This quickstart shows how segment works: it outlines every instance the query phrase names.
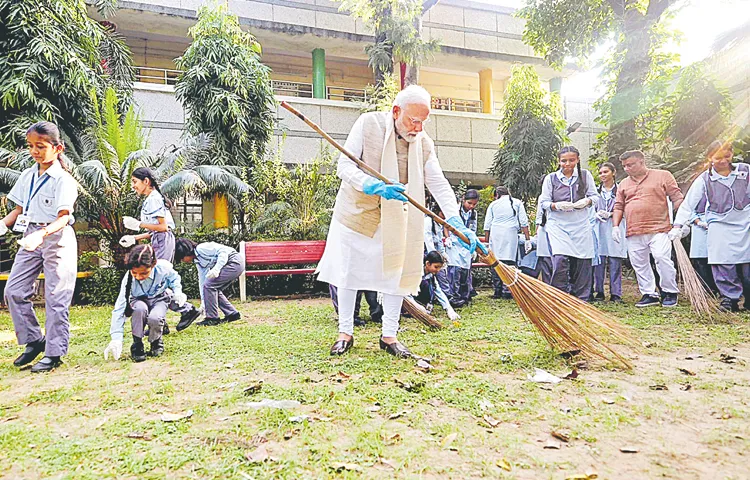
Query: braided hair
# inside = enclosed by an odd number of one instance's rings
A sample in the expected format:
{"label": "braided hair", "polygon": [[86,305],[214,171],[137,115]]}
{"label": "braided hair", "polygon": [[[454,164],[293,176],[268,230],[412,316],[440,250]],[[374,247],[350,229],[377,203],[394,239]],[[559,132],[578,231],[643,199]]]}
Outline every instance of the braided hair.
{"label": "braided hair", "polygon": [[172,203],[161,191],[159,187],[158,182],[152,170],[146,167],[138,167],[132,172],[132,177],[136,178],[142,181],[148,179],[151,187],[153,188],[163,197],[166,208],[169,209],[172,207]]}
{"label": "braided hair", "polygon": [[578,175],[577,195],[581,198],[585,198],[587,189],[587,182],[586,177],[584,177],[582,173],[582,169],[580,161],[580,152],[576,147],[572,146],[564,146],[558,153],[558,159],[562,154],[567,153],[575,153],[579,159],[579,161],[576,166]]}

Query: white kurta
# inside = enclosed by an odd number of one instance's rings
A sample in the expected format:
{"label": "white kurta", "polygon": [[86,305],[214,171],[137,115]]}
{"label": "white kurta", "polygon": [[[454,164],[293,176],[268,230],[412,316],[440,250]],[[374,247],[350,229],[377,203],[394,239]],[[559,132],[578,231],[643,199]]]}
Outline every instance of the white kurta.
{"label": "white kurta", "polygon": [[[378,227],[375,235],[371,238],[356,232],[343,225],[334,218],[331,222],[325,250],[317,269],[319,281],[326,282],[341,288],[356,290],[370,290],[395,295],[409,295],[417,292],[408,292],[399,287],[401,277],[399,273],[384,275],[383,268],[382,225]],[[445,177],[436,156],[434,150],[424,166],[424,183],[448,219],[458,214],[458,207],[453,189]],[[358,168],[358,166],[343,154],[338,159],[337,173],[339,177],[357,190],[362,192],[364,183],[370,176]],[[361,117],[352,128],[344,147],[354,155],[361,158],[364,140]]]}
{"label": "white kurta", "polygon": [[[727,214],[717,214],[707,209],[711,206],[709,201],[705,215],[705,220],[708,225],[707,240],[707,256],[709,264],[732,265],[750,263],[750,211],[750,204],[743,210],[737,210],[733,208]],[[694,216],[697,205],[706,195],[706,187],[702,174],[693,183],[689,189],[679,209],[674,223],[678,225],[687,225]],[[731,175],[727,177],[722,177],[717,180],[730,187],[735,178]]]}
{"label": "white kurta", "polygon": [[537,257],[551,257],[551,253],[548,239],[545,228],[542,224],[543,212],[542,206],[540,200],[537,203],[537,212],[535,222],[537,226],[536,233],[536,249]]}
{"label": "white kurta", "polygon": [[[562,255],[582,259],[590,259],[594,257],[594,240],[590,218],[590,207],[569,212],[551,210],[552,198],[552,183],[551,176],[556,175],[565,184],[572,183],[577,177],[576,170],[569,180],[558,171],[545,176],[541,194],[539,199],[543,208],[547,211],[548,220],[545,229],[549,242],[552,255]],[[598,194],[593,177],[589,171],[583,170],[583,174],[586,178],[586,197],[592,199],[592,205],[596,205]],[[571,189],[577,188],[577,184],[573,184]]]}
{"label": "white kurta", "polygon": [[520,228],[529,226],[528,218],[523,204],[520,200],[513,198],[511,204],[510,197],[506,195],[494,201],[489,206],[485,217],[484,230],[490,232],[489,239],[490,248],[498,260],[517,262],[518,258],[518,233]]}

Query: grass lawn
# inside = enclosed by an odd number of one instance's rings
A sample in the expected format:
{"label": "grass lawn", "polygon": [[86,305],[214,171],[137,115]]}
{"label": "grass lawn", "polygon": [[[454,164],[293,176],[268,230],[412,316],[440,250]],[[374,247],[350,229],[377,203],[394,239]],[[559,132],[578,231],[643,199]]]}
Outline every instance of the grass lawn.
{"label": "grass lawn", "polygon": [[[596,361],[578,367],[578,378],[553,385],[532,383],[526,378],[537,367],[563,377],[579,359],[565,360],[555,355],[521,317],[513,302],[492,300],[486,291],[461,312],[461,321],[439,332],[428,332],[411,319],[404,320],[400,339],[416,353],[432,359],[434,370],[422,373],[412,360],[397,360],[378,350],[379,327],[371,323],[355,332],[355,348],[342,358],[330,358],[327,352],[336,335],[335,315],[328,299],[257,301],[242,305],[243,320],[218,327],[194,327],[165,337],[166,355],[136,365],[129,360],[130,336],[126,335],[123,360],[105,362],[101,354],[108,341],[110,308],[72,308],[71,348],[64,365],[51,374],[33,374],[13,368],[12,361],[20,352],[7,311],[0,313],[0,478],[218,478],[513,478],[532,479],[601,478],[748,479],[750,456],[750,338],[750,315],[741,314],[735,323],[706,325],[692,320],[688,308],[638,310],[631,306],[636,297],[631,287],[626,306],[602,305],[631,326],[645,348],[630,355],[636,368],[628,373]],[[295,400],[302,404],[292,410],[254,409],[247,404],[264,399]],[[192,417],[174,422],[161,421],[164,413],[182,413],[192,410]],[[720,360],[721,353],[737,357],[732,364]]]}

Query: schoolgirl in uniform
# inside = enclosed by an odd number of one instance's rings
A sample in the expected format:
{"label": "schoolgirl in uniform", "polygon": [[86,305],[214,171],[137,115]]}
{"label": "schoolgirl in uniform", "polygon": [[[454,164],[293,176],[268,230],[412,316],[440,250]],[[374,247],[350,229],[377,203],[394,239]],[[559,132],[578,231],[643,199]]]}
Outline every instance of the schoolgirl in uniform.
{"label": "schoolgirl in uniform", "polygon": [[[26,345],[24,352],[13,361],[15,366],[22,367],[36,360],[43,351],[45,356],[31,368],[32,373],[50,371],[62,363],[61,358],[68,352],[69,336],[69,310],[74,291],[77,272],[77,240],[72,228],[74,207],[77,197],[77,184],[68,171],[63,154],[65,148],[57,126],[49,122],[40,122],[32,125],[26,132],[28,149],[36,164],[23,172],[6,198],[17,206],[0,222],[0,235],[7,233],[9,226],[24,235],[14,261],[4,293],[19,345]],[[45,276],[46,337],[42,332],[33,309],[31,298],[34,291],[34,282],[41,271]]]}
{"label": "schoolgirl in uniform", "polygon": [[587,301],[591,294],[593,277],[592,262],[594,255],[594,241],[588,208],[597,203],[598,195],[593,177],[589,171],[581,169],[579,152],[575,147],[567,146],[560,150],[558,157],[560,168],[557,172],[547,175],[543,183],[540,199],[542,206],[547,212],[548,218],[545,230],[547,234],[552,254],[552,272],[551,285]]}
{"label": "schoolgirl in uniform", "polygon": [[119,359],[122,352],[124,324],[127,316],[131,316],[131,330],[133,341],[131,348],[131,359],[135,362],[146,361],[146,355],[143,340],[146,325],[148,325],[148,340],[150,344],[149,356],[157,357],[163,354],[164,346],[162,335],[163,322],[170,304],[181,306],[188,302],[186,296],[182,291],[181,279],[170,262],[156,257],[155,251],[151,245],[143,244],[134,247],[126,256],[126,266],[129,271],[122,279],[120,291],[112,315],[110,333],[112,339],[104,351],[105,360],[111,355],[115,360]]}
{"label": "schoolgirl in uniform", "polygon": [[[495,199],[488,207],[484,224],[485,238],[489,239],[490,248],[494,253],[497,259],[508,265],[516,266],[518,261],[519,231],[523,232],[525,240],[524,244],[525,252],[529,253],[532,248],[529,231],[529,221],[522,201],[511,196],[507,187],[498,186],[495,191]],[[491,268],[494,290],[493,298],[511,298],[510,292],[495,271]]]}
{"label": "schoolgirl in uniform", "polygon": [[733,149],[730,142],[715,141],[708,148],[707,157],[711,164],[709,170],[700,175],[692,184],[679,208],[674,224],[674,228],[680,228],[688,223],[700,207],[701,199],[706,198],[705,215],[707,231],[708,262],[711,266],[714,280],[721,296],[721,309],[728,311],[737,311],[744,288],[746,294],[750,293],[750,202],[750,165],[743,163],[732,163]]}
{"label": "schoolgirl in uniform", "polygon": [[[150,239],[157,258],[173,263],[175,252],[175,237],[173,232],[175,224],[170,211],[171,203],[161,193],[156,177],[150,169],[145,167],[139,167],[134,170],[131,177],[132,189],[139,195],[145,197],[140,214],[140,220],[127,216],[123,217],[123,223],[126,229],[138,231],[142,228],[148,232],[136,235],[126,235],[121,238],[120,245],[126,248],[133,246],[138,240]],[[182,315],[178,326],[188,326],[202,313],[190,303],[186,303],[183,307],[173,310]],[[164,334],[170,333],[165,317]]]}
{"label": "schoolgirl in uniform", "polygon": [[601,165],[599,172],[601,184],[599,190],[599,198],[595,205],[596,215],[594,225],[598,246],[599,263],[594,268],[594,287],[595,293],[594,300],[604,300],[604,284],[606,269],[609,268],[610,302],[622,302],[622,265],[627,256],[627,246],[625,240],[619,243],[613,242],[612,231],[613,225],[612,216],[617,190],[617,186],[615,182],[615,167],[612,163],[606,162]]}
{"label": "schoolgirl in uniform", "polygon": [[535,220],[536,228],[536,252],[537,260],[536,267],[537,277],[546,284],[551,284],[552,270],[552,257],[548,238],[546,233],[547,213],[543,208],[539,197],[537,201],[537,212]]}
{"label": "schoolgirl in uniform", "polygon": [[[446,236],[445,228],[441,225],[433,220],[431,216],[425,216],[424,225],[424,234],[425,254],[434,251],[438,251],[445,258],[446,254],[445,240],[449,237]],[[450,289],[450,285],[446,268],[441,268],[435,275],[437,281],[443,293],[449,295]],[[439,206],[435,203],[431,211],[443,219],[445,218]]]}
{"label": "schoolgirl in uniform", "polygon": [[[449,298],[451,305],[455,308],[463,307],[470,302],[472,289],[471,267],[474,253],[461,246],[460,238],[451,233],[446,244],[446,255],[448,259],[448,268],[447,275],[450,288]],[[473,232],[477,231],[477,215],[475,209],[479,199],[479,194],[477,190],[471,189],[464,194],[459,211],[460,218],[466,228]]]}
{"label": "schoolgirl in uniform", "polygon": [[435,299],[439,302],[446,312],[450,320],[457,320],[461,318],[451,305],[447,297],[440,287],[437,281],[437,274],[443,270],[445,259],[438,251],[434,250],[425,254],[424,261],[424,271],[418,294],[412,297],[414,300],[424,306],[431,313]]}
{"label": "schoolgirl in uniform", "polygon": [[[213,242],[206,242],[198,244],[188,239],[180,238],[176,244],[175,260],[195,264],[198,271],[199,286],[202,304],[206,315],[205,319],[198,325],[207,326],[214,326],[221,323],[239,320],[241,315],[221,291],[227,287],[244,273],[244,265],[237,251],[230,247]],[[219,318],[219,310],[225,314],[224,318]],[[178,325],[178,330],[182,329]]]}

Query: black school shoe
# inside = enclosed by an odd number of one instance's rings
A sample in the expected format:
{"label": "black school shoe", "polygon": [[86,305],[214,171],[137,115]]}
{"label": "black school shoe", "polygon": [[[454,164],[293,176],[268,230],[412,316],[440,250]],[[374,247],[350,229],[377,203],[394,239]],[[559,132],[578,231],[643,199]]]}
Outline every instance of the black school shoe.
{"label": "black school shoe", "polygon": [[359,317],[355,317],[353,321],[354,326],[357,327],[362,327],[366,326],[366,321]]}
{"label": "black school shoe", "polygon": [[353,337],[349,340],[338,340],[334,343],[330,349],[330,356],[338,356],[342,355],[351,349],[354,343]]}
{"label": "black school shoe", "polygon": [[605,300],[605,296],[603,292],[599,292],[591,298],[591,301],[596,302]]}
{"label": "black school shoe", "polygon": [[623,301],[621,297],[616,295],[612,295],[610,298],[610,302],[615,303],[623,303]]}
{"label": "black school shoe", "polygon": [[181,314],[181,317],[175,329],[179,332],[189,327],[203,312],[203,310],[194,307],[189,311]]}
{"label": "black school shoe", "polygon": [[222,319],[209,317],[205,317],[203,321],[197,323],[196,325],[201,326],[216,326],[222,323],[224,323]]}
{"label": "black school shoe", "polygon": [[46,341],[43,336],[42,339],[35,342],[32,342],[26,345],[25,351],[14,360],[14,366],[21,367],[26,365],[34,361],[37,357],[40,354],[45,351],[46,345]]}
{"label": "black school shoe", "polygon": [[667,293],[665,292],[662,296],[662,307],[668,307],[666,308],[678,306],[677,305],[678,301],[678,294],[676,293]]}
{"label": "black school shoe", "polygon": [[635,304],[636,307],[643,307],[658,306],[660,305],[660,301],[659,297],[654,296],[650,295],[643,295],[640,301]]}
{"label": "black school shoe", "polygon": [[60,357],[45,356],[38,362],[32,366],[31,371],[33,373],[39,373],[46,372],[50,371],[59,366],[63,363],[60,359]]}
{"label": "black school shoe", "polygon": [[238,320],[242,318],[240,312],[235,312],[235,313],[227,315],[224,317],[223,322],[233,322]]}
{"label": "black school shoe", "polygon": [[142,339],[138,337],[133,336],[133,342],[130,349],[131,353],[131,358],[133,362],[139,363],[144,361],[147,359]]}
{"label": "black school shoe", "polygon": [[739,312],[739,300],[731,299],[727,297],[722,297],[720,303],[719,307],[720,311],[728,313],[733,312]]}
{"label": "black school shoe", "polygon": [[163,339],[159,338],[157,341],[151,342],[150,346],[150,350],[147,354],[152,357],[157,357],[161,356],[164,352],[164,346]]}

